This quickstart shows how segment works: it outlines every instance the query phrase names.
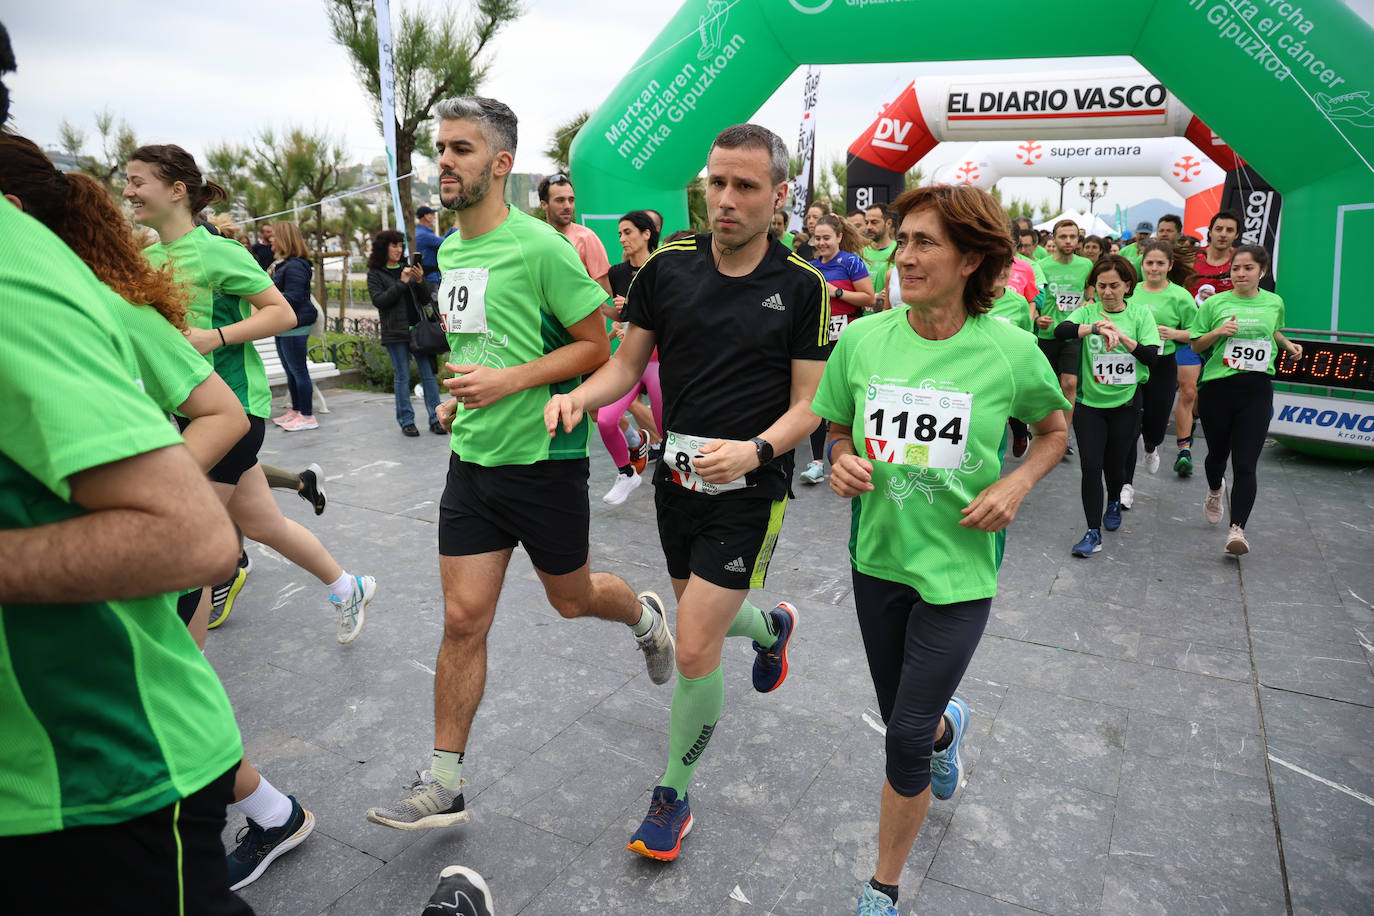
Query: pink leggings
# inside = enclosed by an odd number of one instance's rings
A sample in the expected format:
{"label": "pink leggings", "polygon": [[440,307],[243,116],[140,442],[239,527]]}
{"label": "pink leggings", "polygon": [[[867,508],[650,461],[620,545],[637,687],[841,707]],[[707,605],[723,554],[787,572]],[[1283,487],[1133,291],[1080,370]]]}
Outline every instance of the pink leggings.
{"label": "pink leggings", "polygon": [[623,398],[597,411],[597,425],[604,444],[617,467],[622,467],[630,463],[629,451],[618,423],[633,401],[642,391],[647,391],[655,423],[663,435],[662,394],[659,378],[659,361],[652,358],[648,363],[639,384],[635,386]]}

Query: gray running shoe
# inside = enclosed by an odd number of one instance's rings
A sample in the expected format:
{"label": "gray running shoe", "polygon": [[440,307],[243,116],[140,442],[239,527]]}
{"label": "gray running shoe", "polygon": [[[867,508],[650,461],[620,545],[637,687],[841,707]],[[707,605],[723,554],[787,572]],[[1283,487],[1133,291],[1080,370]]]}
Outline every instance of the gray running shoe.
{"label": "gray running shoe", "polygon": [[467,784],[465,779],[460,781],[459,791],[455,793],[435,781],[429,770],[419,772],[417,781],[409,786],[409,793],[391,807],[369,809],[365,816],[368,821],[397,829],[412,830],[435,828],[465,824],[471,819],[465,808],[462,790]]}
{"label": "gray running shoe", "polygon": [[654,622],[649,632],[635,639],[644,654],[649,675],[654,684],[659,685],[666,683],[672,676],[675,666],[675,641],[670,628],[667,623],[663,603],[657,594],[651,591],[644,591],[638,597],[640,601],[654,616]]}

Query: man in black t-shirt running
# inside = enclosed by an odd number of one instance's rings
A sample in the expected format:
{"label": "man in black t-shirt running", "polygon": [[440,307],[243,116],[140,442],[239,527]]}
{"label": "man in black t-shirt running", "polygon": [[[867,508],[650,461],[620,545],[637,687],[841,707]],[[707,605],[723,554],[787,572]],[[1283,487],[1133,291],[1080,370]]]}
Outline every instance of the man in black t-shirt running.
{"label": "man in black t-shirt running", "polygon": [[728,128],[717,137],[708,156],[706,194],[712,232],[661,246],[640,270],[630,288],[623,315],[629,326],[618,354],[572,393],[554,396],[544,410],[548,430],[574,427],[585,411],[611,404],[634,386],[657,345],[664,402],[664,450],[654,479],[659,535],[678,602],[677,680],[670,719],[669,763],[644,821],[627,846],[634,853],[665,861],[675,859],[692,822],[685,789],[722,713],[723,682],[720,664],[726,636],[748,636],[755,642],[753,685],[760,693],[775,690],[788,675],[787,647],[797,622],[797,610],[785,602],[766,613],[746,601],[749,589],[762,587],[782,521],[793,469],[792,450],[820,421],[809,409],[829,351],[827,287],[820,273],[769,234],[770,216],[787,191],[788,154],[782,140],[764,128],[747,124]]}

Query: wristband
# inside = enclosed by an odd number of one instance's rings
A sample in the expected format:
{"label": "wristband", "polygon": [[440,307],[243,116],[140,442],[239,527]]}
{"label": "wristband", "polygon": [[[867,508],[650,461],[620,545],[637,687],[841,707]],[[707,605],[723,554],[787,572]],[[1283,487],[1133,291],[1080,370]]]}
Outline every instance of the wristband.
{"label": "wristband", "polygon": [[222,328],[217,328],[221,341],[221,346],[223,347],[227,346],[227,342],[226,342]]}
{"label": "wristband", "polygon": [[840,443],[844,439],[835,439],[829,443],[825,450],[825,458],[833,467],[832,452],[836,444]]}

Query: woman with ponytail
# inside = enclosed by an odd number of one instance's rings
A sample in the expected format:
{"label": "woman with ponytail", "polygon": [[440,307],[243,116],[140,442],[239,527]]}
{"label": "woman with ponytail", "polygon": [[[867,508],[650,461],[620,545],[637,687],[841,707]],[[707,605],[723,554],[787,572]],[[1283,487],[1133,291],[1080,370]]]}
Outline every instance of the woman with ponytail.
{"label": "woman with ponytail", "polygon": [[[195,222],[202,208],[225,199],[224,189],[204,179],[192,155],[176,145],[155,145],[135,149],[126,167],[128,182],[123,197],[133,208],[134,220],[155,230],[161,241],[144,251],[149,261],[158,268],[169,263],[190,294],[186,336],[232,388],[249,416],[249,431],[210,472],[211,482],[245,537],[271,547],[329,587],[329,599],[338,615],[338,643],[349,644],[358,636],[365,622],[365,607],[376,592],[375,578],[347,574],[311,532],[283,516],[272,495],[258,457],[272,401],[264,365],[252,342],[294,328],[298,320],[291,306],[246,248],[234,240],[215,236]],[[242,565],[233,580],[214,587],[209,627],[214,628],[226,620],[247,574]]]}

